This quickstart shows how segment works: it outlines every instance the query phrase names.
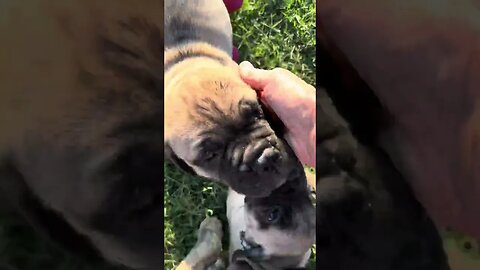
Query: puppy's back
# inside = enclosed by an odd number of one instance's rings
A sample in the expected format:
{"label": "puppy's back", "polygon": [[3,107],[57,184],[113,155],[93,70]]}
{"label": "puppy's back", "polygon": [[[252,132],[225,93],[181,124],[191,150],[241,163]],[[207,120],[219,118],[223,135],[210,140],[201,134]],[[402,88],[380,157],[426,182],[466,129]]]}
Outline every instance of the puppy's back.
{"label": "puppy's back", "polygon": [[230,54],[232,51],[232,29],[228,13],[223,1],[219,0],[165,0],[165,48],[169,48],[186,42],[199,41],[206,42]]}

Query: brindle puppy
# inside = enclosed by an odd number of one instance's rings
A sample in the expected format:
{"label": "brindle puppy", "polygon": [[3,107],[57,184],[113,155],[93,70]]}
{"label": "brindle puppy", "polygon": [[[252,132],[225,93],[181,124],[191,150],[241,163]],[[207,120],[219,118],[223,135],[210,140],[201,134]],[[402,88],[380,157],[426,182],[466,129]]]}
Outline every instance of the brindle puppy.
{"label": "brindle puppy", "polygon": [[266,196],[285,182],[291,174],[304,170],[295,160],[293,152],[282,139],[278,138],[265,116],[254,90],[240,79],[237,64],[231,60],[232,42],[231,26],[226,8],[221,0],[201,0],[187,1],[167,0],[166,5],[165,30],[165,127],[165,155],[184,170],[225,184],[242,194],[259,197]]}
{"label": "brindle puppy", "polygon": [[55,240],[76,251],[94,255],[98,253],[111,262],[137,269],[161,269],[163,265],[163,235],[162,185],[163,145],[162,137],[163,95],[162,67],[163,63],[163,1],[136,0],[70,0],[60,1],[40,0],[0,1],[0,129],[0,197],[6,199],[36,227]]}

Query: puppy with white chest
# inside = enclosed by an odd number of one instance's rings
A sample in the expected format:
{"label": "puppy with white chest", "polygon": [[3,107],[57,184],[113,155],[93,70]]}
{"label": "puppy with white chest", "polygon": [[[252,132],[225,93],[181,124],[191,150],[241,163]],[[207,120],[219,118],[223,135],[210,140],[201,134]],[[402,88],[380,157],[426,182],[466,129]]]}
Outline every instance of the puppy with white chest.
{"label": "puppy with white chest", "polygon": [[185,171],[225,184],[241,194],[258,197],[266,196],[285,182],[291,175],[303,170],[295,160],[293,151],[286,146],[286,142],[277,136],[267,120],[256,94],[239,76],[237,64],[231,59],[232,43],[232,31],[227,10],[221,0],[203,0],[185,1],[167,0],[165,22],[165,87],[164,98],[165,156]]}
{"label": "puppy with white chest", "polygon": [[200,225],[197,242],[189,253],[176,269],[181,270],[220,270],[224,269],[231,270],[271,270],[304,269],[311,255],[311,248],[315,241],[315,210],[307,186],[304,174],[300,174],[272,192],[269,196],[262,198],[245,196],[229,189],[226,205],[227,211],[229,238],[230,242],[229,251],[228,266],[219,258],[222,248],[221,241],[223,233],[220,221],[215,218],[206,218]]}
{"label": "puppy with white chest", "polygon": [[227,217],[229,222],[230,240],[230,264],[228,269],[270,269],[275,270],[304,268],[311,254],[310,249],[315,242],[315,210],[311,200],[304,173],[302,173],[275,190],[268,197],[260,198],[241,195],[230,189],[227,200]]}

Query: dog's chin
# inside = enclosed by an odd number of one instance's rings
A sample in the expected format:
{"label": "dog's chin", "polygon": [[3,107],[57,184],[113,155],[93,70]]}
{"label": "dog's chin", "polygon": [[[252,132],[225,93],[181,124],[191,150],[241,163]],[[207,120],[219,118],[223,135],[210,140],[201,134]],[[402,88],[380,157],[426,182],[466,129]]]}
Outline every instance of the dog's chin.
{"label": "dog's chin", "polygon": [[266,179],[262,179],[260,175],[256,175],[252,174],[250,177],[246,176],[246,177],[239,178],[235,181],[228,184],[230,187],[238,193],[246,195],[246,196],[258,198],[259,197],[265,197],[269,196],[272,192],[287,181],[287,178]]}
{"label": "dog's chin", "polygon": [[237,171],[222,178],[231,180],[227,184],[234,190],[239,193],[253,198],[266,197],[271,195],[276,190],[283,186],[290,181],[298,181],[304,171],[302,165],[285,160],[287,162],[278,165],[278,170],[273,173],[268,173],[246,172]]}
{"label": "dog's chin", "polygon": [[250,174],[246,175],[238,174],[234,177],[226,178],[227,179],[235,179],[227,184],[234,190],[238,193],[243,194],[249,197],[254,198],[262,198],[270,196],[274,192],[282,188],[288,182],[292,182],[299,181],[301,178],[302,168],[293,168],[287,173],[283,175],[274,176],[267,178],[261,175],[254,174]]}

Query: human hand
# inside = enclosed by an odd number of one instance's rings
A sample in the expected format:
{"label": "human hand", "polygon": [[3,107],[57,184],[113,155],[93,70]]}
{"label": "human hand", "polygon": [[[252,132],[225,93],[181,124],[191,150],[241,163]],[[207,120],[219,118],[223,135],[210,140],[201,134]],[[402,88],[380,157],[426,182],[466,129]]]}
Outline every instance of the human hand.
{"label": "human hand", "polygon": [[295,152],[300,161],[309,166],[315,166],[315,141],[316,113],[315,109],[316,103],[316,95],[315,88],[304,81],[289,71],[279,68],[269,70],[255,69],[251,63],[245,61],[240,64],[240,75],[245,82],[258,91],[261,101],[273,110],[283,123],[287,129],[285,138]]}

